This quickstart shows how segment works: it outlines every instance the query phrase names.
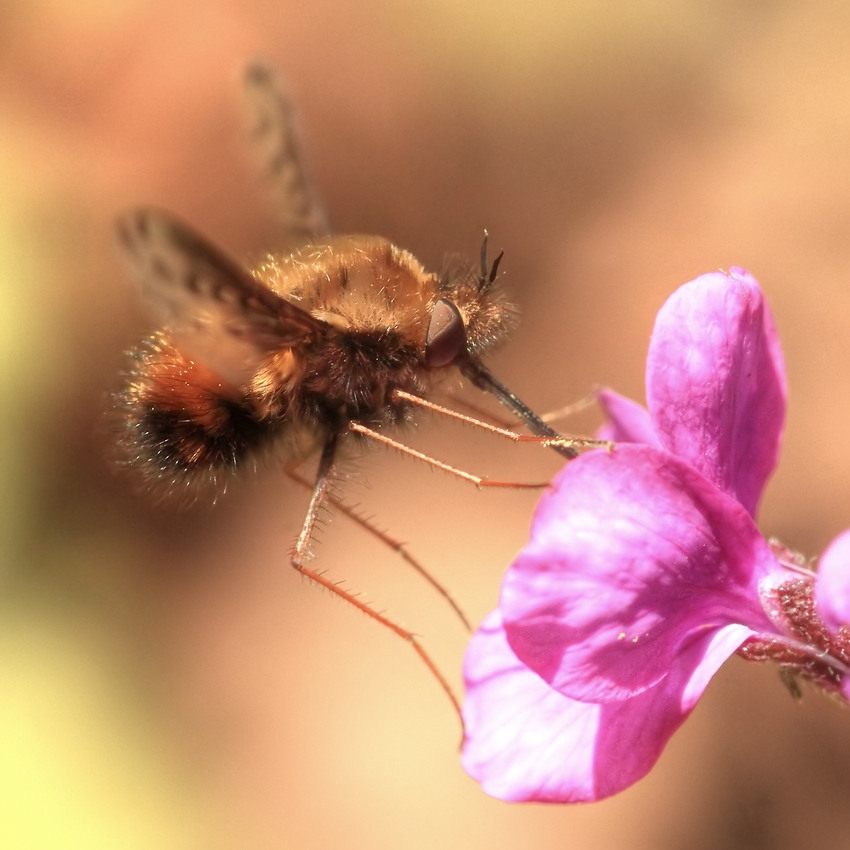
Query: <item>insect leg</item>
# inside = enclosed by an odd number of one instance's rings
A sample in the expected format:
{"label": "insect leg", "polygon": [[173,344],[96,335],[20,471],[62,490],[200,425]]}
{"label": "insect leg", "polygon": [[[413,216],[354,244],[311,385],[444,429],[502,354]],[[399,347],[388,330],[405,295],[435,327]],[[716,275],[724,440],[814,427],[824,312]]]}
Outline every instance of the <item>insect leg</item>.
{"label": "insect leg", "polygon": [[568,418],[583,411],[597,403],[597,393],[595,389],[582,398],[576,401],[563,406],[555,410],[549,411],[540,415],[541,420],[548,424]]}
{"label": "insect leg", "polygon": [[[431,466],[454,475],[479,487],[491,487],[517,489],[541,489],[548,486],[549,482],[530,483],[493,480],[484,478],[465,471],[439,460],[391,438],[360,423],[352,421],[349,425],[349,429],[360,434],[424,462]],[[513,438],[519,436],[512,433]]]}
{"label": "insect leg", "polygon": [[[514,442],[533,443],[545,446],[567,446],[571,448],[581,449],[607,446],[608,442],[582,438],[578,438],[544,435],[527,435],[519,434],[510,427],[501,427],[461,413],[452,409],[429,401],[423,398],[396,388],[393,392],[393,397],[419,406],[437,413],[487,431],[496,435],[506,437]],[[567,407],[555,412],[556,415],[565,415]],[[545,416],[540,418],[545,422]]]}
{"label": "insect leg", "polygon": [[[512,421],[494,414],[483,406],[474,403],[460,394],[449,390],[440,394],[452,404],[466,409],[473,417],[497,426],[506,430],[514,431],[526,427],[523,422]],[[548,424],[565,419],[582,412],[597,403],[597,391],[592,391],[582,398],[555,410],[540,414],[540,418],[543,422]]]}
{"label": "insect leg", "polygon": [[[466,629],[471,632],[472,626],[463,611],[447,589],[432,575],[422,563],[411,554],[404,543],[398,540],[374,524],[355,509],[345,503],[332,494],[327,494],[326,501],[355,522],[366,531],[393,550],[411,567],[425,579],[447,602],[457,615]],[[287,475],[299,484],[308,488],[312,488],[311,483],[298,472],[296,467],[290,467],[286,469]]]}
{"label": "insect leg", "polygon": [[338,440],[335,436],[330,438],[323,448],[312,496],[302,529],[296,541],[291,557],[291,566],[304,576],[342,599],[388,629],[411,645],[448,697],[462,722],[460,705],[448,682],[415,635],[376,611],[356,596],[326,576],[305,564],[309,543],[315,527],[319,511],[325,503],[331,502],[331,480]]}

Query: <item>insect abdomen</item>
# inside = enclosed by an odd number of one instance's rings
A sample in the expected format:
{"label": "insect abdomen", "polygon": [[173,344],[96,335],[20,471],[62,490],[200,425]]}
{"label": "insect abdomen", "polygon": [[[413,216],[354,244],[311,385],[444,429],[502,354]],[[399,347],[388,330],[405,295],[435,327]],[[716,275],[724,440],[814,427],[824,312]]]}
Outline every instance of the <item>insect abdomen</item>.
{"label": "insect abdomen", "polygon": [[237,390],[226,385],[210,370],[186,358],[161,335],[155,335],[132,355],[138,363],[119,399],[119,407],[123,417],[124,434],[121,440],[125,463],[138,468],[151,485],[189,484],[205,478],[212,484],[220,484],[222,475],[232,472],[266,443],[279,430],[274,423],[254,417],[251,406]]}

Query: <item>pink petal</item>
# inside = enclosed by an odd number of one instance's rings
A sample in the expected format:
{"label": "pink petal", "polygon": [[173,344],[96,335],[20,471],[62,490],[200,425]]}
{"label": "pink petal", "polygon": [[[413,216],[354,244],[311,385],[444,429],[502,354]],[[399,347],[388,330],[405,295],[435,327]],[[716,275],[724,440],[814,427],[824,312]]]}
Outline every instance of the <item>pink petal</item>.
{"label": "pink petal", "polygon": [[725,660],[754,633],[743,625],[731,625],[719,630],[698,635],[680,651],[676,664],[668,676],[657,685],[623,702],[605,704],[602,709],[596,743],[595,773],[598,797],[607,796],[621,790],[642,777],[653,767],[670,738],[691,713],[710,680]]}
{"label": "pink petal", "polygon": [[815,597],[819,615],[832,630],[837,631],[841,626],[850,624],[850,529],[839,535],[829,546],[820,558],[815,587]]}
{"label": "pink petal", "polygon": [[492,796],[509,801],[581,802],[596,799],[593,771],[595,734],[601,709],[597,705],[579,703],[564,697],[518,661],[506,642],[498,610],[488,617],[470,642],[465,659],[464,672],[467,692],[463,709],[466,737],[462,757],[463,768]]}
{"label": "pink petal", "polygon": [[716,669],[751,633],[743,627],[732,626],[711,635],[701,635],[684,651],[676,672],[658,686],[625,701],[603,705],[577,702],[559,694],[517,660],[507,643],[497,610],[490,615],[470,643],[465,664],[467,695],[463,709],[467,733],[462,759],[463,766],[488,794],[507,801],[582,802],[597,800],[616,794],[643,777],[656,762],[670,737],[687,717]]}
{"label": "pink petal", "polygon": [[659,311],[650,345],[647,367],[647,404],[664,447],[685,459],[719,487],[739,500],[753,516],[760,494],[778,459],[787,393],[783,359],[773,319],[758,284],[749,272],[733,268],[728,274],[720,272],[704,275],[678,289]]}
{"label": "pink petal", "polygon": [[537,507],[530,542],[510,568],[504,581],[500,606],[509,643],[519,659],[564,695],[587,702],[619,701],[651,688],[676,669],[681,648],[695,637],[735,623],[769,634],[773,629],[759,602],[758,581],[781,568],[747,512],[735,500],[723,493],[682,460],[647,446],[624,444],[612,452],[593,451],[567,464]]}
{"label": "pink petal", "polygon": [[643,406],[607,388],[597,392],[597,398],[608,420],[598,431],[596,435],[598,439],[614,442],[636,442],[661,447],[654,425],[648,411]]}

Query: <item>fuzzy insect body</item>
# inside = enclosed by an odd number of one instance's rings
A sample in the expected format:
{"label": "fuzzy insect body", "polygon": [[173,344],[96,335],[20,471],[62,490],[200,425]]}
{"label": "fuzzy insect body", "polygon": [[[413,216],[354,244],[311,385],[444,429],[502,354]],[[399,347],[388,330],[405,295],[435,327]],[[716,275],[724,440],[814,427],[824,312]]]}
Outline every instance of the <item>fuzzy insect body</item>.
{"label": "fuzzy insect body", "polygon": [[286,255],[269,255],[254,271],[244,271],[174,217],[156,210],[137,210],[121,221],[121,240],[137,268],[145,296],[160,308],[168,324],[134,352],[135,365],[120,400],[126,424],[124,442],[128,462],[141,469],[148,483],[180,492],[205,480],[219,485],[258,453],[289,436],[290,452],[306,451],[335,434],[345,434],[352,420],[377,428],[398,425],[413,416],[411,403],[394,395],[399,390],[425,397],[463,359],[476,356],[505,337],[515,312],[492,281],[455,261],[443,275],[428,273],[412,255],[379,237],[347,236],[312,244]]}
{"label": "fuzzy insect body", "polygon": [[[387,434],[423,408],[454,417],[513,439],[542,442],[569,459],[590,442],[562,438],[486,369],[480,356],[504,339],[516,315],[496,281],[500,256],[488,266],[485,239],[478,268],[454,260],[439,274],[426,271],[413,255],[378,236],[329,236],[323,212],[304,172],[291,108],[274,76],[264,65],[253,65],[246,75],[246,89],[255,119],[253,136],[275,200],[287,249],[268,256],[253,270],[243,267],[178,218],[155,208],[134,209],[118,222],[121,246],[144,297],[158,312],[164,325],[136,349],[116,405],[121,421],[120,445],[124,464],[140,471],[144,481],[156,492],[196,495],[209,485],[220,491],[230,476],[265,451],[278,448],[293,462],[316,451],[319,457],[311,501],[290,561],[299,572],[359,609],[410,643],[458,708],[450,686],[413,635],[305,563],[318,514],[328,503],[354,515],[334,494],[334,476],[346,444],[365,439],[380,442],[483,487],[539,486],[489,481],[419,453]],[[439,382],[458,376],[497,398],[537,436],[527,437],[470,418],[428,400]],[[365,529],[395,549],[462,614],[445,589],[396,541],[357,515],[353,516]]]}

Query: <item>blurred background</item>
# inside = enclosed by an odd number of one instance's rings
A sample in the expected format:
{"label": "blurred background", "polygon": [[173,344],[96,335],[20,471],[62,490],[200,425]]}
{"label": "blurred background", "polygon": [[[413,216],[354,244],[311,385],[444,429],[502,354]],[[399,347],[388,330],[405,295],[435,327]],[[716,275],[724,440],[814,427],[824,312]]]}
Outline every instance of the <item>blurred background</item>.
{"label": "blurred background", "polygon": [[[278,463],[234,486],[219,505],[178,512],[150,502],[112,472],[103,415],[123,367],[123,352],[151,329],[151,319],[128,283],[112,237],[114,216],[135,204],[154,203],[179,213],[239,258],[275,245],[269,205],[247,155],[238,76],[247,58],[264,55],[283,73],[300,110],[312,170],[337,231],[382,233],[437,268],[448,251],[476,256],[484,227],[504,254],[505,281],[522,310],[522,323],[509,344],[490,359],[496,374],[538,410],[557,408],[602,383],[642,400],[644,358],[655,313],[676,286],[712,268],[745,265],[758,277],[773,308],[785,349],[791,394],[784,455],[760,509],[762,529],[812,556],[850,523],[850,375],[850,8],[844,3],[719,0],[468,2],[442,0],[127,2],[96,0],[7,0],[0,8],[0,289],[0,846],[12,848],[539,848],[839,848],[850,830],[848,714],[816,693],[794,703],[774,671],[734,660],[725,666],[649,777],[617,798],[586,807],[511,806],[487,798],[457,764],[458,724],[444,696],[405,644],[290,571],[287,557],[309,497],[289,483]],[[495,605],[501,574],[526,537],[535,494],[483,492],[375,448],[356,462],[348,498],[410,546],[452,590],[476,623]],[[388,552],[341,516],[320,531],[317,562],[419,634],[457,688],[466,635],[443,603]],[[426,418],[408,438],[419,447],[480,474],[524,480],[548,479],[559,467],[555,454],[502,442]],[[596,422],[587,416],[566,427],[588,431]]]}

